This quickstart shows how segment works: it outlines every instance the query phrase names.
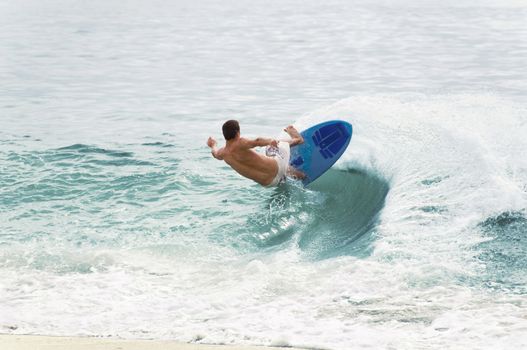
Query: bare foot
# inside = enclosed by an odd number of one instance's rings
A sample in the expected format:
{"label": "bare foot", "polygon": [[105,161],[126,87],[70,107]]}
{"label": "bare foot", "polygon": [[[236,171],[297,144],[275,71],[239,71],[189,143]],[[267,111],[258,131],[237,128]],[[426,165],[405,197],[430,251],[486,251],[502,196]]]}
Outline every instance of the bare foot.
{"label": "bare foot", "polygon": [[288,174],[294,178],[297,179],[301,180],[305,178],[306,176],[304,173],[298,170],[291,166],[289,166],[288,169]]}
{"label": "bare foot", "polygon": [[294,146],[304,143],[304,139],[295,127],[291,125],[288,125],[284,130],[292,139],[293,140],[289,141],[291,147]]}

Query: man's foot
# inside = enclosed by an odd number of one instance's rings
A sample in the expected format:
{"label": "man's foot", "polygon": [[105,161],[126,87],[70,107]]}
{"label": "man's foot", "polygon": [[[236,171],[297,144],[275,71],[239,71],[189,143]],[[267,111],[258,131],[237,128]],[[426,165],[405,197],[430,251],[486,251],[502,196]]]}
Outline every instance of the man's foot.
{"label": "man's foot", "polygon": [[289,125],[283,130],[293,139],[289,141],[291,147],[304,143],[304,139],[303,138],[295,127],[291,125]]}
{"label": "man's foot", "polygon": [[298,170],[291,166],[289,166],[287,171],[288,175],[292,176],[293,178],[301,180],[305,178],[306,176],[304,173]]}

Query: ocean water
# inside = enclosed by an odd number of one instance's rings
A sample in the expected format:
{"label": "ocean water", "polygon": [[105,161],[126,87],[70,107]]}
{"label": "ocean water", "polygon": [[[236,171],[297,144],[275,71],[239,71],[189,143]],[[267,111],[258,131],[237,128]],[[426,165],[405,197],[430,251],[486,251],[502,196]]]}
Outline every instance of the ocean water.
{"label": "ocean water", "polygon": [[[211,344],[245,344],[307,347],[318,349],[526,349],[527,340],[527,4],[523,1],[294,1],[184,1],[69,1],[3,0],[0,7],[0,333],[170,339]],[[232,117],[239,120],[245,136],[280,136],[282,127],[292,123],[300,129],[328,119],[342,119],[354,124],[354,135],[349,148],[333,169],[306,189],[293,182],[269,190],[241,177],[211,157],[205,141],[210,134],[221,140],[221,124]]]}

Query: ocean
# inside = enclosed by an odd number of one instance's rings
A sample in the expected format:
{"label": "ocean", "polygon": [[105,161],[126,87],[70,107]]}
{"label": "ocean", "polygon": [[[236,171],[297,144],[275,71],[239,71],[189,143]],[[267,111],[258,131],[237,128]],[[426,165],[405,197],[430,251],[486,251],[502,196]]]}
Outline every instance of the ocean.
{"label": "ocean", "polygon": [[[313,1],[211,0],[93,1],[71,0],[5,0],[0,3],[0,333],[167,339],[197,343],[290,346],[318,349],[527,349],[527,2],[519,0],[490,1],[344,0]],[[277,188],[262,188],[211,157],[205,142],[212,135],[222,144],[221,126],[226,119],[239,119],[243,137],[281,137],[283,128],[291,123],[301,130],[324,120],[341,119],[352,123],[355,131],[348,150],[332,169],[306,189],[293,180]]]}

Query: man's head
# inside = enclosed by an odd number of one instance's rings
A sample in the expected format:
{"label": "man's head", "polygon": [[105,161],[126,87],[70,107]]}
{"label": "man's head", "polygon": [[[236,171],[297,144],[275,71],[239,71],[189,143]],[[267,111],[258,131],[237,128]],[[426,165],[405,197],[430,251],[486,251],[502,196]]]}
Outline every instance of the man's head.
{"label": "man's head", "polygon": [[234,120],[228,120],[223,124],[222,129],[225,140],[230,140],[235,138],[236,136],[240,131],[240,129],[238,121]]}

